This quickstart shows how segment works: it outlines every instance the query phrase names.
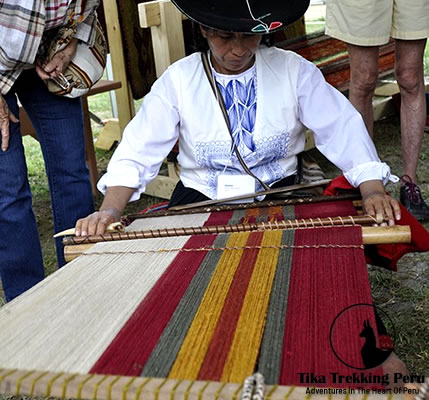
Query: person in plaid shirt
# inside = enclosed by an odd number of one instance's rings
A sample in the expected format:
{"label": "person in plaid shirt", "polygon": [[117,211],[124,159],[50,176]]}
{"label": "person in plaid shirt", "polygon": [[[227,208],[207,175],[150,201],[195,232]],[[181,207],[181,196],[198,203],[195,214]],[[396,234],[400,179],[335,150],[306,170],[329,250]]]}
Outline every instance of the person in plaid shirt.
{"label": "person in plaid shirt", "polygon": [[[7,302],[11,300],[44,278],[44,271],[40,243],[34,214],[18,117],[19,112],[18,99],[30,118],[39,138],[44,158],[50,189],[55,233],[73,225],[77,219],[93,211],[93,202],[88,171],[85,161],[84,134],[81,100],[57,96],[49,93],[43,81],[55,77],[64,71],[75,51],[78,41],[92,45],[95,38],[96,10],[100,0],[1,0],[0,5],[0,123],[1,137],[0,170],[0,274]],[[71,23],[77,23],[76,35],[67,47],[46,64],[41,56],[49,45],[46,33]],[[58,263],[61,267],[64,263],[62,244],[59,239],[56,244]]]}

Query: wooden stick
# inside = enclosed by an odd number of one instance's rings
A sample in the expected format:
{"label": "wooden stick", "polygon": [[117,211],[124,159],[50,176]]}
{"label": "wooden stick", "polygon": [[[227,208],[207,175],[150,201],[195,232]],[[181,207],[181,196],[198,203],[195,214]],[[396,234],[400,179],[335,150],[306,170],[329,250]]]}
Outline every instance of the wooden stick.
{"label": "wooden stick", "polygon": [[161,216],[181,215],[188,214],[235,210],[242,209],[257,208],[279,206],[283,206],[299,204],[315,203],[335,201],[354,200],[362,199],[359,193],[352,193],[335,196],[321,196],[301,197],[273,200],[266,200],[258,202],[233,204],[220,204],[212,206],[199,207],[189,210],[181,210],[175,211],[170,209],[162,211],[151,212],[143,214],[139,213],[131,214],[122,217],[121,219],[127,226],[133,221],[137,219],[151,218]]}
{"label": "wooden stick", "polygon": [[85,236],[77,237],[64,237],[63,244],[66,245],[92,243],[111,241],[129,240],[164,237],[169,237],[193,235],[259,231],[270,229],[287,229],[308,228],[328,226],[357,225],[370,225],[376,223],[376,219],[369,215],[363,215],[361,216],[353,216],[300,219],[251,223],[209,226],[200,226],[177,228],[168,228],[140,231],[132,231],[123,233],[117,232],[106,233],[102,235]]}
{"label": "wooden stick", "polygon": [[[401,226],[388,227],[376,227],[362,226],[362,237],[364,245],[375,244],[411,243],[411,231],[409,226]],[[65,245],[64,252],[65,260],[69,262],[78,257],[95,245],[95,243],[86,243],[88,244],[70,245]]]}
{"label": "wooden stick", "polygon": [[[142,399],[153,399],[164,400],[189,398],[194,399],[210,399],[227,400],[241,397],[243,385],[239,383],[204,381],[197,381],[157,378],[88,374],[76,374],[47,371],[32,371],[5,369],[0,369],[0,393],[15,395],[25,395],[45,397],[91,399],[96,398],[101,400]],[[307,387],[294,387],[278,385],[267,385],[264,392],[269,394],[269,398],[273,400],[281,400],[286,398],[290,400],[300,400],[309,397],[306,393]],[[356,395],[345,394],[334,396],[339,400],[357,400],[362,398],[362,394]],[[377,399],[399,399],[399,397],[384,396],[378,395]]]}
{"label": "wooden stick", "polygon": [[276,194],[286,193],[304,189],[327,185],[332,181],[330,179],[322,180],[310,183],[302,184],[298,184],[285,187],[277,188],[244,195],[235,196],[227,198],[221,199],[209,200],[178,206],[170,207],[170,210],[183,210],[192,209],[197,207],[201,207],[223,203],[242,200],[255,197]]}

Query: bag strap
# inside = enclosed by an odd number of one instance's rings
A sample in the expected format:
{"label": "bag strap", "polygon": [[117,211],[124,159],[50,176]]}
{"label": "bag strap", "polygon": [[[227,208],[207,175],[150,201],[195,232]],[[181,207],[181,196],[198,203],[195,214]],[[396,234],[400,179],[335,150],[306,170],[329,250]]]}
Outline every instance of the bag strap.
{"label": "bag strap", "polygon": [[230,123],[224,101],[222,96],[216,83],[214,79],[208,59],[206,52],[202,52],[201,55],[204,70],[214,93],[217,99],[226,123],[229,132],[232,140],[233,146],[234,151],[241,165],[246,173],[251,176],[259,182],[265,190],[270,190],[270,187],[254,174],[251,171],[247,165],[239,152],[238,148],[234,140],[230,125]]}

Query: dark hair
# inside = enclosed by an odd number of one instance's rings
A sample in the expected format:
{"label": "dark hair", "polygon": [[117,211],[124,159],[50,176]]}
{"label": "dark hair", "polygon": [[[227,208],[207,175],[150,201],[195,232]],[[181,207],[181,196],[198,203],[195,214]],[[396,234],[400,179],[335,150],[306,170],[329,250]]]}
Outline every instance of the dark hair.
{"label": "dark hair", "polygon": [[193,39],[193,46],[195,50],[201,52],[205,52],[209,50],[209,48],[207,40],[203,36],[200,29],[200,24],[197,23],[193,21],[192,23]]}

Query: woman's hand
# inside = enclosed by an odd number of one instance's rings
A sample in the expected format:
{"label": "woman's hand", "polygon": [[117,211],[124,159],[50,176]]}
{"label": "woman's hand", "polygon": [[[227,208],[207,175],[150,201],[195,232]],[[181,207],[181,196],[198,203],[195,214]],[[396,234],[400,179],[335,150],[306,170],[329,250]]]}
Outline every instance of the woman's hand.
{"label": "woman's hand", "polygon": [[125,207],[135,190],[136,189],[122,186],[113,186],[111,187],[107,187],[104,199],[99,211],[91,214],[85,218],[78,220],[75,226],[75,236],[85,236],[97,234],[97,235],[102,234],[106,231],[107,226],[112,223],[118,222]]}
{"label": "woman's hand", "polygon": [[61,51],[57,52],[54,56],[51,61],[44,65],[37,61],[35,67],[37,73],[42,80],[48,80],[46,79],[56,78],[65,71],[75,53],[77,46],[77,39],[72,39],[68,45]]}
{"label": "woman's hand", "polygon": [[18,120],[12,113],[9,109],[8,105],[7,105],[6,101],[0,93],[0,119],[1,141],[1,147],[2,151],[6,151],[9,145],[10,131],[9,124],[9,120],[17,124]]}
{"label": "woman's hand", "polygon": [[118,222],[121,216],[121,212],[115,208],[111,208],[98,211],[91,214],[85,218],[80,219],[76,222],[75,231],[75,236],[81,236],[100,235],[105,233],[106,229],[111,223]]}
{"label": "woman's hand", "polygon": [[393,198],[385,192],[382,182],[378,180],[370,180],[362,183],[359,187],[362,196],[363,208],[365,213],[374,216],[376,219],[378,224],[385,225],[384,221],[388,220],[388,224],[391,226],[395,225],[395,220],[400,220],[401,214],[399,204],[397,200]]}

